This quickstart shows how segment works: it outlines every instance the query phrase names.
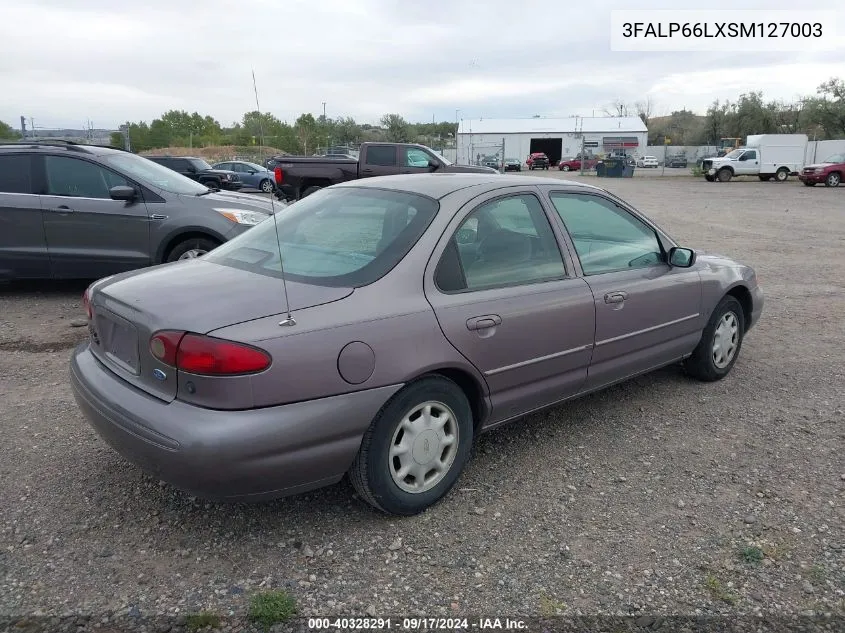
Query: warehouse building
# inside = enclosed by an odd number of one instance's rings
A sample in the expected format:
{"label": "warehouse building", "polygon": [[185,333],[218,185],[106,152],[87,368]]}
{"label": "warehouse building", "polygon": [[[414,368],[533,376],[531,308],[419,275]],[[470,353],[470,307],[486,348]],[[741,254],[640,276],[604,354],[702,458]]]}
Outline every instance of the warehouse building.
{"label": "warehouse building", "polygon": [[[546,118],[461,120],[458,128],[457,149],[457,163],[462,164],[475,164],[487,156],[497,155],[501,158],[517,158],[524,162],[531,152],[544,152],[553,164],[563,158],[573,157],[581,151],[582,140],[587,154],[605,154],[621,150],[630,155],[642,155],[647,147],[648,132],[647,127],[639,117],[571,117],[559,119]],[[504,145],[504,157],[500,153]]]}

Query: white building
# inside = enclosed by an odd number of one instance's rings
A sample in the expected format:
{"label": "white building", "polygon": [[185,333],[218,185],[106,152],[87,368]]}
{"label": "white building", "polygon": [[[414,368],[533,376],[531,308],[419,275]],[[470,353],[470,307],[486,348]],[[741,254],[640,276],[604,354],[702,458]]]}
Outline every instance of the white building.
{"label": "white building", "polygon": [[[553,164],[563,158],[570,158],[581,152],[582,140],[587,154],[608,153],[615,150],[623,150],[630,155],[642,155],[647,147],[648,129],[639,117],[571,117],[567,118],[490,119],[460,120],[457,142],[458,154],[456,163],[461,164],[474,164],[483,157],[498,154],[500,158],[517,158],[524,162],[532,152],[544,152]],[[503,143],[505,156],[501,157]]]}

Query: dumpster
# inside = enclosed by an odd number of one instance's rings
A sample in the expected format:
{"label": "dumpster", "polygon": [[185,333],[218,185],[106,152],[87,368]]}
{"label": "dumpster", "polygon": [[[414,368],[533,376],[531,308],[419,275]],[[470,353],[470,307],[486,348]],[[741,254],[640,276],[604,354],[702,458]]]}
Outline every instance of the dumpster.
{"label": "dumpster", "polygon": [[633,177],[634,167],[626,157],[610,157],[598,162],[596,169],[596,173],[597,177],[603,177],[624,178]]}

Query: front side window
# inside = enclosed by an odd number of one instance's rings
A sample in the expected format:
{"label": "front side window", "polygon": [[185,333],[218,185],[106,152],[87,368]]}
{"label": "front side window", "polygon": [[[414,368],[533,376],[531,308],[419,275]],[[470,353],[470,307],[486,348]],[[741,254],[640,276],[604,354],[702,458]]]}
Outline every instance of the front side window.
{"label": "front side window", "polygon": [[756,151],[754,150],[748,150],[750,151],[746,151],[742,158],[742,160],[756,160],[757,156]]}
{"label": "front side window", "polygon": [[585,276],[634,268],[641,268],[663,263],[665,258],[656,233],[637,218],[608,200],[597,196],[585,194],[562,194],[552,193],[551,199],[555,209],[571,236]]}
{"label": "front side window", "polygon": [[171,193],[185,195],[203,195],[208,193],[208,188],[184,176],[165,165],[128,152],[117,152],[104,157],[105,161],[108,165],[150,187],[163,190]]}
{"label": "front side window", "polygon": [[366,164],[380,166],[396,166],[396,146],[376,145],[368,146],[366,153]]}
{"label": "front side window", "polygon": [[407,167],[423,168],[427,168],[431,159],[429,155],[423,150],[416,148],[409,148],[406,149],[406,159],[405,163]]}
{"label": "front side window", "polygon": [[0,193],[33,193],[32,189],[31,174],[31,159],[30,155],[21,154],[17,155],[0,155]]}
{"label": "front side window", "polygon": [[116,186],[125,186],[129,184],[125,179],[94,163],[75,158],[60,156],[44,156],[47,185],[47,195],[110,199],[109,189]]}
{"label": "front side window", "polygon": [[319,191],[285,208],[284,212],[271,217],[257,226],[217,248],[203,258],[209,261],[267,275],[281,277],[282,272],[274,220],[278,226],[285,278],[293,281],[326,286],[357,287],[374,282],[389,272],[410,250],[427,228],[440,206],[435,200],[415,194],[364,188],[346,187]]}
{"label": "front side window", "polygon": [[520,194],[494,200],[483,204],[466,218],[448,244],[435,273],[437,286],[444,292],[484,289],[510,285],[536,283],[565,277],[565,267],[552,228],[538,199],[531,194]]}

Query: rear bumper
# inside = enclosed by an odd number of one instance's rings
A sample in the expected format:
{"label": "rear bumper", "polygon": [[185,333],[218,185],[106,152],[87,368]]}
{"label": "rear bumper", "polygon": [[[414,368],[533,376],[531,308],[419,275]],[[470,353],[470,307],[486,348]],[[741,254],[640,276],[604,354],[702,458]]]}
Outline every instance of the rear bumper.
{"label": "rear bumper", "polygon": [[94,429],[113,449],[151,475],[200,497],[221,500],[260,500],[280,497],[321,487],[339,481],[350,466],[359,448],[362,436],[381,407],[401,386],[395,385],[300,403],[243,411],[208,410],[175,400],[169,403],[157,399],[129,385],[101,364],[83,342],[73,353],[70,370],[71,386],[78,405]]}

